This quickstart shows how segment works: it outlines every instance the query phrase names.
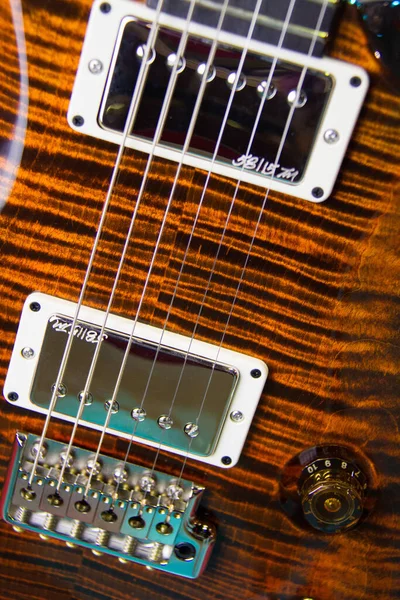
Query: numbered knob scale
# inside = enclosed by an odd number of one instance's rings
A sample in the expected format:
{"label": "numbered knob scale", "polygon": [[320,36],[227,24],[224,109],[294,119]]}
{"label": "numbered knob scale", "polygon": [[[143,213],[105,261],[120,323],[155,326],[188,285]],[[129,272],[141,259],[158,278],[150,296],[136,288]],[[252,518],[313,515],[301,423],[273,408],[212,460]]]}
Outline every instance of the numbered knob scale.
{"label": "numbered knob scale", "polygon": [[300,495],[303,512],[306,519],[310,525],[319,530],[329,533],[333,533],[353,527],[359,521],[362,514],[364,497],[367,486],[366,477],[356,464],[346,461],[339,457],[320,458],[304,467],[299,480],[298,490]]}

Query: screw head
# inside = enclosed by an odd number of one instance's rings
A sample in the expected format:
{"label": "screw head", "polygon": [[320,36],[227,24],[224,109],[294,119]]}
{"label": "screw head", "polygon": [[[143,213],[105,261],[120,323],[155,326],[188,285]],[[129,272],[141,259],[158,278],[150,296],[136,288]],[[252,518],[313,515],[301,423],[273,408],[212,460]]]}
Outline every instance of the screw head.
{"label": "screw head", "polygon": [[238,410],[236,410],[231,412],[230,417],[231,420],[236,423],[241,422],[244,420],[244,416],[242,412]]}
{"label": "screw head", "polygon": [[287,100],[290,106],[291,105],[295,104],[295,108],[300,108],[304,107],[307,102],[308,99],[306,94],[304,90],[301,90],[299,94],[297,89],[293,89],[288,93]]}
{"label": "screw head", "polygon": [[336,130],[332,129],[327,129],[324,134],[324,138],[325,142],[329,144],[333,144],[337,142],[339,139],[339,134]]}
{"label": "screw head", "polygon": [[112,415],[118,413],[120,407],[118,402],[114,400],[111,406],[111,400],[107,400],[104,405],[104,407],[107,412],[110,411]]}
{"label": "screw head", "polygon": [[360,86],[362,82],[360,77],[356,76],[353,76],[350,80],[350,85],[353,87],[358,87]]}
{"label": "screw head", "polygon": [[103,69],[103,64],[100,60],[96,59],[92,59],[89,63],[88,67],[90,72],[93,74],[99,74]]}
{"label": "screw head", "polygon": [[35,353],[33,349],[29,347],[24,347],[21,352],[21,355],[26,359],[32,359],[35,355]]}
{"label": "screw head", "polygon": [[[85,404],[85,406],[91,405],[93,402],[93,397],[91,393],[90,392],[86,392],[84,404]],[[80,403],[81,402],[82,402],[84,396],[84,392],[82,391],[80,391],[77,397]]]}
{"label": "screw head", "polygon": [[76,510],[81,513],[86,514],[90,512],[91,508],[90,504],[85,500],[84,499],[76,501],[74,505]]}
{"label": "screw head", "polygon": [[[61,397],[62,398],[66,396],[68,390],[67,389],[66,385],[61,382],[58,387],[58,390],[57,397]],[[53,393],[55,389],[55,382],[51,387],[51,392]]]}
{"label": "screw head", "polygon": [[111,509],[104,511],[101,514],[102,521],[103,520],[108,523],[114,523],[116,522],[118,518],[116,513]]}
{"label": "screw head", "polygon": [[187,542],[183,542],[178,544],[174,548],[174,552],[177,558],[180,560],[188,562],[193,560],[196,554],[196,550],[194,546]]}
{"label": "screw head", "polygon": [[105,2],[100,5],[100,11],[104,14],[108,14],[111,10],[111,5],[107,2]]}
{"label": "screw head", "polygon": [[143,491],[148,492],[150,492],[155,489],[156,483],[156,482],[155,478],[150,475],[144,474],[141,478],[139,482],[140,487]]}
{"label": "screw head", "polygon": [[271,82],[268,89],[268,81],[264,80],[257,86],[257,93],[260,98],[261,98],[265,95],[266,100],[270,100],[271,99],[275,96],[277,92],[277,89]]}
{"label": "screw head", "polygon": [[83,126],[84,122],[84,118],[83,117],[79,115],[75,115],[72,119],[72,123],[77,127],[79,127]]}
{"label": "screw head", "polygon": [[190,422],[188,422],[184,427],[184,431],[186,435],[191,438],[194,438],[198,436],[200,432],[197,424]]}
{"label": "screw head", "polygon": [[226,465],[227,466],[231,464],[232,463],[232,459],[228,456],[223,456],[221,460],[222,464]]}
{"label": "screw head", "polygon": [[114,471],[113,475],[114,479],[118,484],[123,483],[127,480],[129,474],[127,469],[122,465],[118,465],[114,470]]}
{"label": "screw head", "polygon": [[15,402],[19,399],[19,395],[15,392],[10,392],[7,397],[9,401],[14,402]]}
{"label": "screw head", "polygon": [[161,415],[158,419],[158,421],[157,421],[160,428],[167,430],[171,429],[172,425],[173,425],[173,421],[171,417],[167,415]]}
{"label": "screw head", "polygon": [[312,193],[313,197],[318,199],[322,197],[324,194],[324,190],[320,187],[316,187],[312,189]]}
{"label": "screw head", "polygon": [[132,516],[128,521],[129,526],[133,528],[134,529],[142,529],[144,528],[146,524],[143,518],[139,516]]}
{"label": "screw head", "polygon": [[251,376],[256,379],[261,377],[262,374],[260,370],[258,369],[253,369],[251,372]]}
{"label": "screw head", "polygon": [[173,532],[173,528],[169,523],[163,522],[161,522],[157,524],[156,527],[157,532],[161,534],[162,535],[169,535]]}
{"label": "screw head", "polygon": [[99,460],[95,462],[94,457],[87,459],[87,462],[86,467],[88,474],[92,473],[94,475],[92,476],[97,476],[101,471],[102,467],[102,463]]}
{"label": "screw head", "polygon": [[132,419],[137,420],[135,421],[142,422],[146,417],[146,411],[142,408],[135,408],[131,411],[131,415]]}
{"label": "screw head", "polygon": [[39,312],[41,308],[41,305],[37,302],[32,302],[30,305],[30,310],[34,312]]}

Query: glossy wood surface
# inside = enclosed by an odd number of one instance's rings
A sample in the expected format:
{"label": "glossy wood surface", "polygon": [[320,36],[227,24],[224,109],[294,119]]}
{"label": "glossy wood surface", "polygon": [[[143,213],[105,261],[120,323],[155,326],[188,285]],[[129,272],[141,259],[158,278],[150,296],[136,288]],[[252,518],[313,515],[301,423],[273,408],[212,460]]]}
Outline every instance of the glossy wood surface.
{"label": "glossy wood surface", "polygon": [[[369,69],[373,85],[332,198],[319,206],[271,192],[223,344],[266,360],[271,373],[239,465],[231,470],[203,467],[189,460],[184,475],[208,487],[203,507],[218,525],[218,541],[206,573],[193,583],[55,543],[44,543],[33,535],[17,533],[1,522],[0,599],[146,600],[172,599],[269,600],[390,600],[400,597],[400,468],[399,427],[400,299],[399,98],[390,90],[370,52],[355,15],[349,7],[334,48],[334,55]],[[23,5],[29,69],[29,118],[23,158],[15,185],[0,218],[1,234],[1,378],[5,375],[24,298],[36,289],[75,301],[79,293],[116,154],[115,147],[75,133],[68,126],[65,117],[90,7],[90,0],[24,0]],[[286,463],[302,450],[324,443],[342,444],[360,454],[368,467],[371,487],[378,489],[377,502],[368,519],[353,531],[333,536],[318,534],[288,518],[279,504],[279,480]],[[200,318],[197,336],[218,343],[221,339],[263,198],[263,191],[242,184]],[[200,307],[234,188],[233,182],[212,176],[167,328],[190,335]],[[163,326],[205,178],[203,173],[184,168],[140,316],[143,321]],[[174,176],[175,166],[157,160],[152,171],[112,311],[128,316],[135,313]],[[145,164],[143,155],[126,153],[84,302],[105,308]],[[13,134],[19,95],[19,67],[10,9],[5,2],[0,8],[2,55],[0,85],[2,181],[7,177],[6,147]],[[3,401],[0,406],[0,477],[3,482],[16,429],[41,433],[44,419]],[[125,442],[107,436],[102,451],[123,458],[127,446]],[[181,460],[162,454],[157,467],[173,474],[179,473]],[[76,444],[95,449],[99,435],[79,428]],[[154,451],[135,445],[130,458],[151,466]],[[53,421],[48,435],[68,441],[71,427]]]}

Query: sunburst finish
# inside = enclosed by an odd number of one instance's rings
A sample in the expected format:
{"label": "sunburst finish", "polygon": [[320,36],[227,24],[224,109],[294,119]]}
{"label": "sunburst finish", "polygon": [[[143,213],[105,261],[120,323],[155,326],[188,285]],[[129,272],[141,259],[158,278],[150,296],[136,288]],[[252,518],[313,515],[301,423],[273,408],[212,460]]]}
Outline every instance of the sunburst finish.
{"label": "sunburst finish", "polygon": [[[382,77],[352,10],[347,11],[333,49],[334,56],[360,64],[372,74],[372,87],[333,196],[322,206],[271,192],[253,246],[243,283],[238,286],[264,195],[262,191],[242,183],[198,321],[197,336],[217,344],[224,334],[224,344],[266,360],[271,374],[238,466],[230,470],[204,467],[190,460],[184,475],[207,486],[204,508],[219,527],[218,543],[205,574],[193,583],[54,543],[48,544],[29,534],[18,535],[8,525],[1,523],[0,599],[155,599],[328,600],[392,600],[400,596],[399,400],[400,210],[398,182],[399,130],[399,100]],[[1,379],[5,375],[24,298],[35,290],[77,301],[116,154],[116,147],[77,134],[68,127],[66,114],[90,7],[90,0],[24,0],[23,7],[29,69],[29,109],[24,151],[16,180],[0,218],[1,251]],[[206,175],[184,167],[140,313],[140,320],[162,327],[167,318],[169,329],[191,336],[203,300],[209,274],[215,259],[235,183],[212,176],[172,308],[171,301]],[[289,518],[280,506],[280,478],[287,462],[304,449],[325,443],[345,446],[357,453],[367,465],[371,489],[377,490],[374,509],[357,529],[333,536],[322,535]],[[112,309],[127,317],[137,310],[176,167],[155,159]],[[91,307],[106,308],[145,164],[145,157],[127,150],[96,257],[85,300]],[[14,135],[19,100],[27,101],[19,85],[19,63],[9,5],[0,7],[2,56],[0,86],[1,126],[1,175],[3,184],[15,166],[7,158]],[[20,428],[40,434],[44,420],[1,402],[0,477],[4,480],[15,431]],[[127,442],[106,436],[102,451],[123,458]],[[151,467],[155,451],[135,445],[130,459]],[[76,443],[95,450],[100,434],[79,428]],[[48,435],[67,442],[72,427],[53,420]],[[179,474],[181,460],[162,453],[157,468]],[[226,321],[236,292],[237,297],[225,335]]]}

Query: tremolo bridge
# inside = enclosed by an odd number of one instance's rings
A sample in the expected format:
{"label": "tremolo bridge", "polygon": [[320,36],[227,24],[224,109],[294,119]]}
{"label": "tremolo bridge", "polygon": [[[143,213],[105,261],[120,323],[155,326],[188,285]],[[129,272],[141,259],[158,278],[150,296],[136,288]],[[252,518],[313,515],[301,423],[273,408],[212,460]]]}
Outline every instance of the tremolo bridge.
{"label": "tremolo bridge", "polygon": [[[43,537],[62,539],[69,545],[79,545],[90,549],[95,553],[104,553],[119,558],[122,562],[131,561],[189,578],[197,578],[205,567],[215,540],[215,532],[212,525],[197,520],[196,511],[204,489],[184,479],[177,480],[157,471],[148,471],[138,466],[101,455],[95,463],[91,452],[75,447],[70,454],[61,484],[59,484],[62,466],[66,458],[66,445],[48,439],[42,448],[38,467],[31,485],[29,481],[38,444],[37,436],[18,433],[6,484],[2,494],[2,517],[18,531],[27,530],[38,533]],[[86,487],[92,470],[90,487],[86,494]]]}

